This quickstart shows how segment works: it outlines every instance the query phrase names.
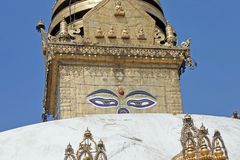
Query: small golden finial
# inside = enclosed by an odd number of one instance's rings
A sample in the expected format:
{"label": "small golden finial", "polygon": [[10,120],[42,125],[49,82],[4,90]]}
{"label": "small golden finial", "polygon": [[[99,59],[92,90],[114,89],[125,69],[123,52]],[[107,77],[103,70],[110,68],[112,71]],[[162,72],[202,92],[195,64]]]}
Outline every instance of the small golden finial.
{"label": "small golden finial", "polygon": [[201,135],[208,135],[208,133],[209,133],[207,128],[205,127],[203,123],[202,124],[199,131]]}
{"label": "small golden finial", "polygon": [[69,159],[76,160],[76,155],[75,157],[74,151],[70,143],[66,146],[68,147],[65,149],[65,155],[64,159]]}
{"label": "small golden finial", "polygon": [[226,156],[225,156],[221,146],[220,147],[220,143],[218,139],[216,142],[216,146],[214,150],[214,160],[227,160]]}
{"label": "small golden finial", "polygon": [[100,141],[98,143],[97,154],[96,152],[95,160],[107,160],[107,156],[105,152],[106,152],[105,146],[102,139],[100,139]]}
{"label": "small golden finial", "polygon": [[67,34],[68,34],[68,28],[67,23],[64,17],[60,24],[60,33]]}
{"label": "small golden finial", "polygon": [[206,130],[206,128],[202,122],[202,124],[200,128],[201,132],[202,131]]}
{"label": "small golden finial", "polygon": [[57,36],[60,42],[67,42],[71,41],[71,37],[68,31],[68,25],[64,17],[60,24],[60,31],[58,35]]}
{"label": "small golden finial", "polygon": [[83,160],[91,160],[91,158],[87,156],[83,157]]}
{"label": "small golden finial", "polygon": [[99,146],[103,146],[103,141],[104,140],[100,139],[98,145]]}
{"label": "small golden finial", "polygon": [[70,143],[67,145],[67,147],[65,151],[65,155],[69,155],[74,154],[74,151]]}
{"label": "small golden finial", "polygon": [[101,140],[97,143],[99,144],[97,145],[99,150],[105,151],[106,150],[105,147],[104,143],[102,139],[99,139]]}
{"label": "small golden finial", "polygon": [[168,23],[167,22],[166,29],[166,38],[167,44],[165,45],[172,46],[176,46],[177,44],[176,32],[174,30],[172,26]]}
{"label": "small golden finial", "polygon": [[199,156],[199,160],[212,160],[212,156],[210,150],[207,145],[205,140],[204,137],[201,141],[201,144],[199,153],[200,155]]}
{"label": "small golden finial", "polygon": [[89,131],[88,127],[84,134],[84,138],[89,139],[93,138],[92,137],[92,134],[90,130]]}
{"label": "small golden finial", "polygon": [[185,154],[186,160],[196,160],[196,151],[193,143],[192,140],[189,140],[187,144],[186,150]]}

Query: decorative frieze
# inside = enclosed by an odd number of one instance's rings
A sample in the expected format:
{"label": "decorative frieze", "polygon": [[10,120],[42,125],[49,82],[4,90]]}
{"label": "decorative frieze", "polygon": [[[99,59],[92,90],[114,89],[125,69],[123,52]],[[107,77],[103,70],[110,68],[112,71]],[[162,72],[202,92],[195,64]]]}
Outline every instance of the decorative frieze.
{"label": "decorative frieze", "polygon": [[82,45],[69,44],[51,43],[50,43],[48,47],[48,53],[49,55],[54,54],[70,54],[88,56],[95,56],[93,55],[100,56],[111,56],[132,57],[136,57],[145,58],[143,57],[150,58],[164,58],[183,59],[181,60],[190,58],[190,52],[189,48],[170,48],[172,49],[166,48],[147,48],[127,47],[122,47],[102,46]]}

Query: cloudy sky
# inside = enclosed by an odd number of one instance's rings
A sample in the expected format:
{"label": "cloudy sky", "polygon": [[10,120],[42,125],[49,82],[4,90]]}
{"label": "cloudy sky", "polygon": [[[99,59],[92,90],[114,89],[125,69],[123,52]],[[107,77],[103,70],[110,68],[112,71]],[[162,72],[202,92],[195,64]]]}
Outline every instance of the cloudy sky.
{"label": "cloudy sky", "polygon": [[[184,112],[191,113],[230,116],[233,111],[240,111],[240,49],[240,12],[239,8],[240,4],[240,0],[232,0],[228,1],[220,0],[162,0],[161,3],[165,12],[165,16],[175,28],[178,34],[179,41],[185,40],[190,37],[192,39],[191,50],[192,57],[199,63],[197,69],[193,71],[187,69],[181,78],[181,85],[183,100]],[[0,52],[1,61],[0,66],[1,71],[0,84],[0,106],[1,110],[0,123],[0,131],[6,130],[27,125],[41,122],[41,115],[44,84],[44,68],[43,57],[41,51],[41,43],[40,36],[35,29],[35,25],[39,19],[43,19],[48,27],[51,14],[51,10],[54,0],[16,0],[14,1],[2,1],[1,5],[0,16],[1,21]]]}

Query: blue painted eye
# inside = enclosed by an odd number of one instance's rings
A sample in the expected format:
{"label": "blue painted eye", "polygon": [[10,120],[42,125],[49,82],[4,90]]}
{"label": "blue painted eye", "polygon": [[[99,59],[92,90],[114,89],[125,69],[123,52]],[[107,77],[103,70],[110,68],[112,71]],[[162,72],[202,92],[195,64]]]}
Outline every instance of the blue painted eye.
{"label": "blue painted eye", "polygon": [[152,107],[158,103],[150,99],[131,99],[127,101],[127,105],[130,107],[133,107],[139,109],[144,109]]}
{"label": "blue painted eye", "polygon": [[117,107],[118,105],[118,101],[116,99],[110,98],[94,97],[95,98],[91,98],[87,100],[96,107],[103,108],[110,108]]}

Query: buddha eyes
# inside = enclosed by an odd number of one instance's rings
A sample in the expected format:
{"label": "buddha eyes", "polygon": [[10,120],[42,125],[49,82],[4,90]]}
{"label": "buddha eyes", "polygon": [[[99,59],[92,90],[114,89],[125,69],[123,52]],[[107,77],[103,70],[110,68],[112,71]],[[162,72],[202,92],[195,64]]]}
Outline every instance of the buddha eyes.
{"label": "buddha eyes", "polygon": [[118,101],[116,99],[110,98],[95,97],[88,100],[91,104],[92,104],[97,107],[104,108],[110,108],[117,107],[118,105]]}
{"label": "buddha eyes", "polygon": [[155,105],[156,105],[157,102],[154,101],[150,99],[131,99],[127,101],[127,105],[130,107],[132,107],[138,109],[144,109],[152,107]]}
{"label": "buddha eyes", "polygon": [[[101,108],[111,108],[118,107],[119,105],[119,101],[113,98],[96,97],[92,97],[94,98],[87,99],[89,100],[87,101],[96,107]],[[157,102],[147,98],[143,98],[141,99],[128,99],[126,103],[127,107],[130,107],[138,109],[146,109],[152,107],[157,104]]]}

